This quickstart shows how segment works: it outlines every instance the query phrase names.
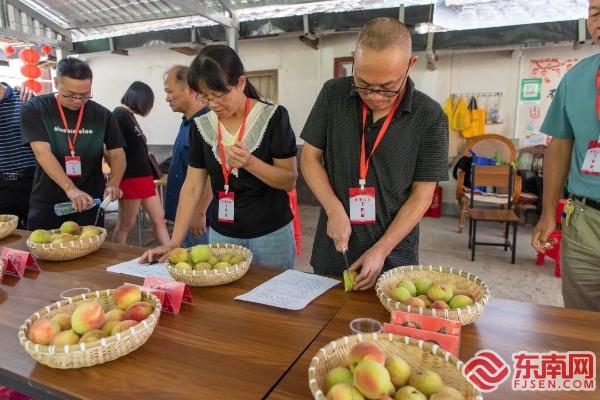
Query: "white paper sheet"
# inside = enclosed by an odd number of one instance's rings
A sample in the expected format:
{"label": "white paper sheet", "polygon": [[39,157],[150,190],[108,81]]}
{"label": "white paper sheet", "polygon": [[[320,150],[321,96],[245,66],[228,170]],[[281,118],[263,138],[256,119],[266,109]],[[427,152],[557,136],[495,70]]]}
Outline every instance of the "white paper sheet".
{"label": "white paper sheet", "polygon": [[138,258],[124,262],[108,267],[106,271],[110,272],[124,274],[144,278],[148,276],[153,276],[173,280],[172,276],[169,273],[164,263],[148,264],[139,264]]}
{"label": "white paper sheet", "polygon": [[249,292],[234,298],[237,300],[252,302],[293,310],[299,310],[304,308],[314,299],[341,282],[338,280],[293,270],[286,270],[286,271],[258,286]]}

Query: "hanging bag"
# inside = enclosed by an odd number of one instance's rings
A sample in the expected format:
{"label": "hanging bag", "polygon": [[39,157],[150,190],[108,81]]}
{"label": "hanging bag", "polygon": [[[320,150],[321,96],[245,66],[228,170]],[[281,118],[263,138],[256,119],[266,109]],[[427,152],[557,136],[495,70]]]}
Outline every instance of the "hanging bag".
{"label": "hanging bag", "polygon": [[485,131],[486,115],[485,109],[478,108],[477,102],[475,97],[472,97],[470,101],[468,109],[468,113],[470,118],[470,124],[468,128],[461,131],[463,137],[468,138],[479,136],[483,135]]}
{"label": "hanging bag", "polygon": [[470,124],[471,124],[469,112],[465,100],[461,97],[458,102],[454,111],[452,117],[450,124],[450,128],[455,131],[462,131],[469,128]]}

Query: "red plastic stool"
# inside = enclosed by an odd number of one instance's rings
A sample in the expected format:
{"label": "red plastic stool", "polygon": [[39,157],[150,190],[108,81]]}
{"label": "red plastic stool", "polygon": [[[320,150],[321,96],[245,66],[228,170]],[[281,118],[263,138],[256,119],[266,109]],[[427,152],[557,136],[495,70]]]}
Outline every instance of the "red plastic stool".
{"label": "red plastic stool", "polygon": [[294,236],[296,244],[296,256],[299,256],[301,253],[301,239],[302,235],[300,214],[298,208],[297,193],[295,187],[292,191],[288,192],[290,209],[291,209],[293,216],[293,220]]}
{"label": "red plastic stool", "polygon": [[33,400],[33,398],[29,397],[18,392],[7,387],[0,386],[0,400]]}
{"label": "red plastic stool", "polygon": [[[562,238],[562,230],[555,230],[548,236],[548,241],[553,241],[556,243],[553,248],[548,250],[544,253],[537,253],[536,264],[540,266],[544,264],[545,256],[555,261],[555,271],[554,273],[555,277],[561,277],[560,260],[560,253]],[[568,200],[566,199],[560,199],[557,206],[556,217],[556,224],[561,226],[562,219],[562,215],[564,207]]]}

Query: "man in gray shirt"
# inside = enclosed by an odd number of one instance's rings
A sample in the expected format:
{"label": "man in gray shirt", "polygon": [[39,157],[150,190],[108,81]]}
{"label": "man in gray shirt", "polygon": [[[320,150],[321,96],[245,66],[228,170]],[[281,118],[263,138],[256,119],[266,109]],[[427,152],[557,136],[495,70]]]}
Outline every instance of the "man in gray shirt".
{"label": "man in gray shirt", "polygon": [[360,272],[355,281],[355,289],[362,290],[372,287],[382,271],[398,266],[418,263],[418,224],[430,204],[437,183],[448,179],[447,161],[448,147],[448,123],[441,107],[437,102],[414,88],[414,84],[408,76],[417,59],[412,54],[411,36],[407,28],[396,19],[378,18],[367,23],[359,33],[354,58],[353,76],[332,80],[326,82],[308,118],[301,135],[305,142],[301,159],[301,169],[308,184],[322,206],[313,248],[311,263],[316,273],[341,275],[346,265],[340,252],[346,252],[352,269]]}

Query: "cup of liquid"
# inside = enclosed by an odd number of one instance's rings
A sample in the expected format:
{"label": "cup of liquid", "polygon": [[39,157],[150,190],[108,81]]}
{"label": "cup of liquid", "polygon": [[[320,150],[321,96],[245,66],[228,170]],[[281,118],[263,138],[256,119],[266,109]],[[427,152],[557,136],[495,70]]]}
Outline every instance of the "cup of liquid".
{"label": "cup of liquid", "polygon": [[64,291],[60,293],[60,294],[61,299],[66,299],[71,297],[75,297],[83,294],[87,294],[91,292],[89,288],[73,288]]}
{"label": "cup of liquid", "polygon": [[369,318],[357,318],[353,320],[349,324],[351,331],[355,334],[360,334],[381,333],[383,330],[383,326],[379,321]]}

